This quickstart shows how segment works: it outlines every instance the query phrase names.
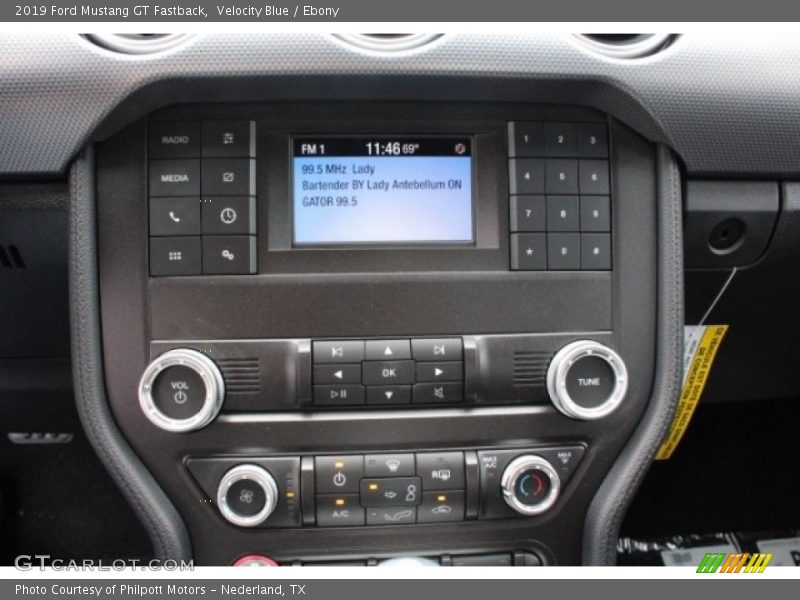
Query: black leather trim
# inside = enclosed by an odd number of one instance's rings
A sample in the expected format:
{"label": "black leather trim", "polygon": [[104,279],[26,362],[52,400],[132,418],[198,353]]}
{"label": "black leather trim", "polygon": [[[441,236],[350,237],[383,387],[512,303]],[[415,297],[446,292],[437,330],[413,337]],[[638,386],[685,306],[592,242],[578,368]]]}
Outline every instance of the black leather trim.
{"label": "black leather trim", "polygon": [[151,537],[155,558],[189,561],[192,555],[189,534],[178,512],[123,437],[115,423],[106,398],[103,369],[99,305],[93,149],[87,149],[73,164],[70,174],[69,282],[73,374],[76,404],[81,421],[88,438],[109,473],[135,511]]}
{"label": "black leather trim", "polygon": [[679,399],[682,377],[683,330],[684,325],[682,208],[680,175],[675,158],[665,146],[659,146],[657,156],[658,178],[657,200],[658,204],[658,272],[656,373],[652,395],[648,407],[637,428],[596,494],[588,511],[584,528],[583,565],[612,565],[616,563],[616,545],[621,524],[632,499],[642,481],[671,422]]}

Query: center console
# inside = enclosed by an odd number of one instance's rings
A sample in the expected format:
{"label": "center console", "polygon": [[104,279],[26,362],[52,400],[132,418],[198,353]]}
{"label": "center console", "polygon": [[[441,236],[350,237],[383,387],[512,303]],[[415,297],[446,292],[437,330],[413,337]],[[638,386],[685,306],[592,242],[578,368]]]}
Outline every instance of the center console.
{"label": "center console", "polygon": [[99,289],[104,374],[109,405],[120,431],[184,520],[197,564],[227,565],[257,554],[280,564],[368,564],[399,556],[433,557],[441,564],[496,564],[580,564],[585,521],[590,505],[648,407],[656,373],[657,165],[655,147],[617,121],[585,108],[495,103],[290,103],[190,105],[167,108],[131,125],[97,147],[96,172]]}

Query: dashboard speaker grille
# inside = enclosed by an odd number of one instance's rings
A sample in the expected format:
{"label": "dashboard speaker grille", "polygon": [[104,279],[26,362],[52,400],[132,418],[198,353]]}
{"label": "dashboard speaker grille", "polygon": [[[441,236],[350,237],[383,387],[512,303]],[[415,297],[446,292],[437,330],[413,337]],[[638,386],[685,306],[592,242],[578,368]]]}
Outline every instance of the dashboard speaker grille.
{"label": "dashboard speaker grille", "polygon": [[545,351],[518,351],[514,353],[513,372],[513,384],[516,386],[540,386],[544,384],[548,367],[553,354]]}
{"label": "dashboard speaker grille", "polygon": [[229,359],[216,359],[216,362],[222,374],[225,383],[226,393],[241,394],[257,394],[260,390],[260,366],[259,359],[255,358],[233,358]]}

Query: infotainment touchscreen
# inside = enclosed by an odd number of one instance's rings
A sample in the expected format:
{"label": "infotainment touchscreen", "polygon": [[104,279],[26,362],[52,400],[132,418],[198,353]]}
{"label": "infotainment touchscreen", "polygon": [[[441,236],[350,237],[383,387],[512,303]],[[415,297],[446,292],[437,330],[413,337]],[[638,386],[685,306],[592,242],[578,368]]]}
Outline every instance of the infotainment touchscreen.
{"label": "infotainment touchscreen", "polygon": [[470,244],[474,239],[472,138],[468,136],[377,136],[354,137],[300,136],[293,137],[293,233],[295,246],[327,245]]}

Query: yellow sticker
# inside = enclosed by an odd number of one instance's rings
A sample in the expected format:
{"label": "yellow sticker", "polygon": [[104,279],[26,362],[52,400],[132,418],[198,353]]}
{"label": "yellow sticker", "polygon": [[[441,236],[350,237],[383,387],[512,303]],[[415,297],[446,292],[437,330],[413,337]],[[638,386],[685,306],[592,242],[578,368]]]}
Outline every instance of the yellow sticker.
{"label": "yellow sticker", "polygon": [[671,457],[687,429],[704,389],[719,347],[728,329],[728,325],[710,325],[706,326],[689,326],[685,328],[684,359],[684,375],[682,392],[673,422],[656,455],[656,460],[665,460]]}

